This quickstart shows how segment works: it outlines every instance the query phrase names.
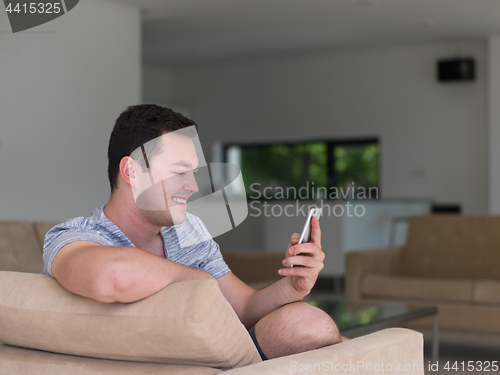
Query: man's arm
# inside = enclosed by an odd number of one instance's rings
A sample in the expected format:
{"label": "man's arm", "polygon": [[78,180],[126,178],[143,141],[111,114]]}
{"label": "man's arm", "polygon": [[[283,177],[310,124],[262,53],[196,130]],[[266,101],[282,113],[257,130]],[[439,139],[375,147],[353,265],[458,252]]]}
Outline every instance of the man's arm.
{"label": "man's arm", "polygon": [[[296,232],[291,238],[283,264],[286,268],[279,270],[279,274],[286,277],[263,289],[256,291],[244,283],[231,273],[219,278],[221,289],[226,298],[230,303],[244,325],[249,328],[266,315],[286,304],[302,300],[310,291],[314,285],[321,270],[324,266],[323,261],[325,256],[321,249],[321,233],[318,219],[313,217],[311,236],[313,242],[297,245],[300,235]],[[304,256],[294,256],[297,254],[308,254]],[[295,268],[288,268],[293,264]]]}
{"label": "man's arm", "polygon": [[175,282],[187,280],[217,280],[207,272],[182,265],[133,247],[121,247],[103,246],[93,242],[85,241],[76,241],[62,247],[53,259],[51,271],[56,280],[65,288],[71,292],[103,302],[133,302],[147,297]]}

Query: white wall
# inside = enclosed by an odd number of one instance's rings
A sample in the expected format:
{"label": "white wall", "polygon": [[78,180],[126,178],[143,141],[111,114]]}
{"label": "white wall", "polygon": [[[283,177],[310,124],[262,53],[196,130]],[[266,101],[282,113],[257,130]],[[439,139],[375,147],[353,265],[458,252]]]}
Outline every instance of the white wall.
{"label": "white wall", "polygon": [[12,35],[5,11],[0,13],[0,131],[0,220],[63,220],[75,216],[88,216],[92,209],[106,202],[110,192],[107,177],[107,143],[115,120],[126,107],[140,102],[141,94],[140,16],[139,11],[119,4],[102,1],[85,0],[80,2],[71,12],[55,20],[25,32]]}
{"label": "white wall", "polygon": [[[210,153],[212,141],[229,141],[258,139],[359,137],[378,135],[382,144],[381,193],[382,198],[429,198],[441,202],[460,202],[465,213],[483,213],[488,211],[487,162],[487,91],[486,74],[487,46],[485,41],[462,43],[438,43],[359,51],[349,51],[293,57],[167,67],[171,83],[168,94],[169,100],[192,109],[193,118],[200,124],[200,135],[206,154]],[[436,81],[435,64],[437,59],[454,56],[458,48],[463,56],[474,56],[477,66],[477,79],[474,83],[440,84]]]}
{"label": "white wall", "polygon": [[144,103],[162,103],[166,104],[172,102],[172,95],[171,72],[163,67],[149,64],[150,65],[143,65],[142,74],[142,81],[143,85],[142,90],[142,96]]}
{"label": "white wall", "polygon": [[489,37],[488,71],[489,73],[489,93],[488,102],[489,106],[488,110],[489,116],[489,187],[490,213],[495,214],[500,214],[500,36]]}
{"label": "white wall", "polygon": [[189,118],[193,117],[191,107],[175,102],[172,91],[172,79],[170,70],[164,67],[148,64],[150,65],[143,65],[142,74],[142,80],[143,84],[142,97],[143,103],[154,104],[168,107],[180,113]]}
{"label": "white wall", "polygon": [[[294,57],[163,67],[144,67],[151,81],[155,75],[168,84],[162,89],[158,85],[144,88],[144,95],[190,109],[194,120],[199,124],[200,136],[206,156],[210,154],[213,142],[271,139],[343,138],[378,136],[382,145],[381,164],[381,198],[393,200],[382,204],[366,202],[367,215],[361,219],[322,218],[323,245],[328,255],[322,275],[340,275],[344,273],[344,254],[348,250],[388,245],[391,216],[427,211],[429,201],[462,203],[464,213],[486,213],[488,209],[488,126],[487,43],[482,41],[463,43],[441,43],[358,51],[347,51]],[[284,250],[291,233],[301,229],[303,218],[264,218],[248,217],[240,227],[215,239],[225,248]],[[477,79],[471,83],[439,84],[436,79],[435,65],[437,59],[455,56],[458,48],[463,56],[472,56],[476,59]],[[396,240],[399,245],[406,228],[399,225]],[[408,204],[400,201],[409,198],[413,199]]]}

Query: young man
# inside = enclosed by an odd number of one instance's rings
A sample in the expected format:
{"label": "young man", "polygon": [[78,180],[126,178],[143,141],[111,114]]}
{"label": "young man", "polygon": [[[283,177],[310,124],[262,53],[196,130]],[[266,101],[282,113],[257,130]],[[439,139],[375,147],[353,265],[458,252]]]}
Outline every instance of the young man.
{"label": "young man", "polygon": [[[110,138],[108,152],[108,174],[111,186],[111,198],[103,208],[94,210],[90,217],[72,219],[53,228],[47,234],[44,247],[44,272],[56,279],[71,292],[103,302],[133,302],[149,296],[175,282],[198,279],[215,281],[242,322],[246,326],[263,358],[273,358],[309,350],[341,342],[337,327],[331,318],[321,310],[301,301],[310,292],[323,266],[324,254],[321,249],[321,234],[318,219],[312,221],[312,243],[297,245],[299,234],[292,235],[283,263],[284,267],[278,271],[284,278],[258,292],[244,283],[229,270],[222,257],[218,245],[212,240],[201,219],[186,212],[188,198],[199,190],[194,176],[200,164],[193,141],[195,123],[172,110],[154,105],[139,105],[130,107],[119,116]],[[144,181],[150,181],[149,187],[144,187]],[[309,256],[293,256],[300,253]]]}

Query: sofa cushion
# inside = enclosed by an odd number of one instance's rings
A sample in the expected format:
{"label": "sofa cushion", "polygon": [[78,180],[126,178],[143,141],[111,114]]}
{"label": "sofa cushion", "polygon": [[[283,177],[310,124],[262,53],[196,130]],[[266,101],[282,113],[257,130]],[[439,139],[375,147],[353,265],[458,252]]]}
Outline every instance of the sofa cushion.
{"label": "sofa cushion", "polygon": [[423,339],[422,333],[402,328],[390,328],[379,331],[338,344],[328,346],[318,349],[283,357],[277,358],[246,367],[230,370],[227,375],[279,375],[283,374],[294,375],[308,374],[327,375],[376,375],[380,374],[391,375],[395,374],[414,375],[424,375],[424,362]]}
{"label": "sofa cushion", "polygon": [[133,303],[103,303],[73,294],[64,289],[57,281],[45,275],[10,272],[0,272],[0,342],[10,345],[59,353],[109,359],[201,365],[225,369],[244,365],[260,361],[260,357],[247,331],[240,321],[214,281],[186,281],[172,284],[152,296]]}
{"label": "sofa cushion", "polygon": [[18,222],[2,221],[0,224],[0,271],[9,271],[28,272],[41,273],[43,269],[42,255],[33,224],[28,222]]}
{"label": "sofa cushion", "polygon": [[140,374],[157,375],[215,375],[223,372],[217,369],[203,366],[187,365],[178,365],[168,364],[122,361],[88,358],[53,353],[4,345],[0,345],[0,374],[42,375],[109,375],[113,374],[122,375],[136,375]]}
{"label": "sofa cushion", "polygon": [[500,262],[500,253],[498,249],[500,245],[500,216],[473,216],[451,215],[432,215],[430,216],[415,216],[410,219],[410,223],[407,242],[402,253],[401,276],[442,278],[475,280],[484,279],[500,280],[500,273],[497,266]]}
{"label": "sofa cushion", "polygon": [[471,281],[461,280],[431,279],[389,276],[383,275],[369,274],[364,277],[362,284],[362,294],[366,296],[371,296],[391,298],[404,298],[458,301],[466,301],[470,302],[472,298],[473,283]]}
{"label": "sofa cushion", "polygon": [[500,304],[500,282],[491,280],[481,280],[475,282],[473,297],[473,301],[477,302],[488,303],[495,303]]}
{"label": "sofa cushion", "polygon": [[58,224],[60,224],[60,222],[34,222],[33,225],[34,225],[35,231],[40,247],[40,250],[43,254],[43,247],[46,233],[51,229]]}

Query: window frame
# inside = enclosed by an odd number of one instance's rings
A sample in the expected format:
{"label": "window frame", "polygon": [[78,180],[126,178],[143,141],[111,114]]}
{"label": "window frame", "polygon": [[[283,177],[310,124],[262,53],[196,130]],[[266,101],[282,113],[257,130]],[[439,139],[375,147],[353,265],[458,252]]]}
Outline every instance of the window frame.
{"label": "window frame", "polygon": [[[331,191],[331,189],[336,187],[337,171],[335,167],[336,163],[336,159],[334,151],[335,147],[340,146],[365,145],[375,143],[379,145],[379,160],[377,173],[379,183],[377,187],[378,194],[376,198],[372,198],[369,200],[379,200],[381,195],[380,188],[381,165],[380,161],[382,152],[380,146],[380,139],[376,136],[370,136],[372,137],[350,138],[327,138],[329,139],[316,138],[304,140],[285,140],[281,141],[277,140],[269,141],[255,141],[233,142],[222,142],[222,159],[224,163],[228,163],[228,148],[236,146],[241,148],[248,147],[253,147],[278,145],[286,145],[291,146],[299,144],[314,143],[321,142],[326,144],[327,148],[327,191]],[[256,200],[281,200],[277,198],[260,198]],[[325,197],[324,200],[335,200],[339,198],[333,198]],[[246,191],[247,199],[255,200],[257,199],[250,197]],[[307,200],[317,200],[314,198],[308,198]]]}

